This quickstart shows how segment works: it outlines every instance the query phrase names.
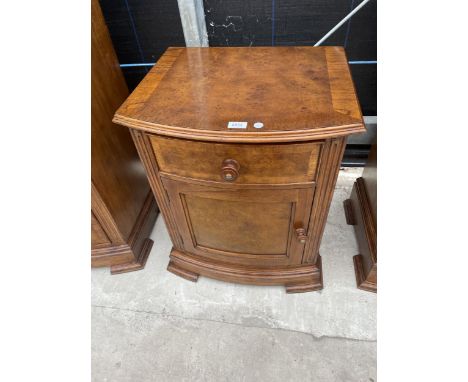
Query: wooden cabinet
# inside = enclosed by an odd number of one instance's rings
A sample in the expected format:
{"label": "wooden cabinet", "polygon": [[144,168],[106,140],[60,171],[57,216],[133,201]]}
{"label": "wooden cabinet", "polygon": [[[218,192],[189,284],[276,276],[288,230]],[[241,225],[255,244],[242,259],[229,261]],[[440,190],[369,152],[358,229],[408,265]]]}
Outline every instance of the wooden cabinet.
{"label": "wooden cabinet", "polygon": [[371,149],[366,166],[361,177],[357,179],[353,187],[350,199],[347,199],[344,204],[346,215],[347,223],[354,226],[355,233],[359,248],[359,254],[353,257],[356,279],[358,288],[373,292],[377,292],[377,144],[374,144]]}
{"label": "wooden cabinet", "polygon": [[173,243],[168,270],[194,282],[201,275],[227,281],[263,285],[285,285],[287,292],[303,292],[321,289],[323,285],[319,247],[341,160],[348,135],[365,131],[344,51],[337,47],[277,47],[271,48],[169,48],[133,93],[114,115],[114,122],[129,127],[170,234]]}
{"label": "wooden cabinet", "polygon": [[92,167],[91,266],[111,266],[111,273],[118,273],[143,269],[153,242],[148,238],[157,216],[158,209],[131,137],[129,131],[112,123],[113,114],[129,94],[122,74],[97,0],[92,0],[92,122],[91,135]]}

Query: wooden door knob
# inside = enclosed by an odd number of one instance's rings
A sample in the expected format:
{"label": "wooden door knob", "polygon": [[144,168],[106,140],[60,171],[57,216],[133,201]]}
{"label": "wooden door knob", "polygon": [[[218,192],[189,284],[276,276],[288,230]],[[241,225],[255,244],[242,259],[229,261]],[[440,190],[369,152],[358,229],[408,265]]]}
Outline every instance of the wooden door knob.
{"label": "wooden door knob", "polygon": [[301,244],[304,244],[306,241],[308,237],[304,228],[297,228],[296,230],[296,234],[297,238]]}
{"label": "wooden door knob", "polygon": [[222,178],[226,181],[231,182],[236,180],[239,174],[240,165],[239,164],[236,160],[232,159],[225,159],[222,164],[221,173]]}

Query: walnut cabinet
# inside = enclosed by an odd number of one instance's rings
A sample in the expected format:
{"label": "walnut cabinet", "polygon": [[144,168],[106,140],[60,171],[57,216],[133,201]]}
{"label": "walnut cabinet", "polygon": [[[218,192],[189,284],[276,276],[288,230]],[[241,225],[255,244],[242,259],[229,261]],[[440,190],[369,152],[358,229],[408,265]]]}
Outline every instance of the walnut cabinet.
{"label": "walnut cabinet", "polygon": [[91,263],[93,267],[110,266],[112,274],[143,269],[153,243],[149,236],[158,214],[158,208],[150,188],[129,131],[112,123],[112,118],[116,110],[128,95],[128,90],[117,60],[98,0],[92,0],[92,80],[91,145],[92,201],[91,210]]}
{"label": "walnut cabinet", "polygon": [[353,257],[356,280],[358,288],[364,290],[377,293],[377,143],[372,146],[363,174],[355,182],[349,199],[344,202],[347,223],[354,226],[355,235],[358,243],[360,253]]}
{"label": "walnut cabinet", "polygon": [[129,127],[173,243],[167,270],[194,282],[200,275],[232,282],[262,285],[284,285],[287,292],[305,292],[323,288],[319,247],[348,134],[365,131],[359,106],[343,49],[339,47],[266,47],[262,48],[169,48],[132,94],[116,112],[114,122]]}

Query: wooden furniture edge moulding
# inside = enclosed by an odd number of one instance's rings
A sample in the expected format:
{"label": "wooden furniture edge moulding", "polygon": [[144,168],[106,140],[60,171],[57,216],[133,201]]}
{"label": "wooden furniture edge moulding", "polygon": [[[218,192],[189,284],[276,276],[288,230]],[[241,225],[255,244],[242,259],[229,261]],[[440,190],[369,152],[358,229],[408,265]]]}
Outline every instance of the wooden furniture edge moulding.
{"label": "wooden furniture edge moulding", "polygon": [[[294,130],[262,132],[260,140],[257,132],[208,131],[184,127],[180,127],[148,122],[128,117],[125,112],[138,109],[145,103],[183,51],[191,48],[169,47],[150,71],[114,115],[113,122],[127,127],[165,136],[207,141],[254,143],[285,142],[316,140],[340,137],[346,137],[351,134],[367,132],[361,117],[359,123],[355,123],[336,126],[330,126],[312,130]],[[353,83],[353,91],[356,96],[356,91]],[[327,56],[329,62],[334,60]],[[350,76],[349,66],[346,70]]]}
{"label": "wooden furniture edge moulding", "polygon": [[106,234],[109,238],[110,244],[94,247],[91,251],[91,263],[92,267],[110,266],[111,274],[116,274],[140,270],[144,268],[153,244],[153,240],[148,239],[159,211],[157,204],[152,192],[149,192],[147,196],[131,232],[129,236],[126,240],[122,237],[117,227],[113,218],[92,183],[92,212],[103,228]]}

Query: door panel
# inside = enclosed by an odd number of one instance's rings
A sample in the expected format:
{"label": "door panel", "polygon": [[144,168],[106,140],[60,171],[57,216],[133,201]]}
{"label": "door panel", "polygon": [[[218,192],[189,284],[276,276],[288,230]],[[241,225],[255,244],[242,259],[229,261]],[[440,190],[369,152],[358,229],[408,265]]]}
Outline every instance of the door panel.
{"label": "door panel", "polygon": [[[286,255],[288,247],[288,238],[289,226],[291,221],[293,204],[289,202],[279,203],[263,203],[238,200],[219,200],[212,198],[206,198],[189,194],[182,196],[191,225],[195,242],[198,247],[212,248],[229,252],[244,253],[249,253],[258,255],[267,254]],[[242,237],[239,241],[239,233],[242,233]]]}
{"label": "door panel", "polygon": [[223,188],[201,185],[163,177],[163,181],[178,222],[185,248],[188,252],[215,260],[234,263],[270,266],[300,264],[305,244],[299,242],[295,233],[295,228],[307,228],[314,188],[312,187],[282,189],[277,187],[256,189]]}

